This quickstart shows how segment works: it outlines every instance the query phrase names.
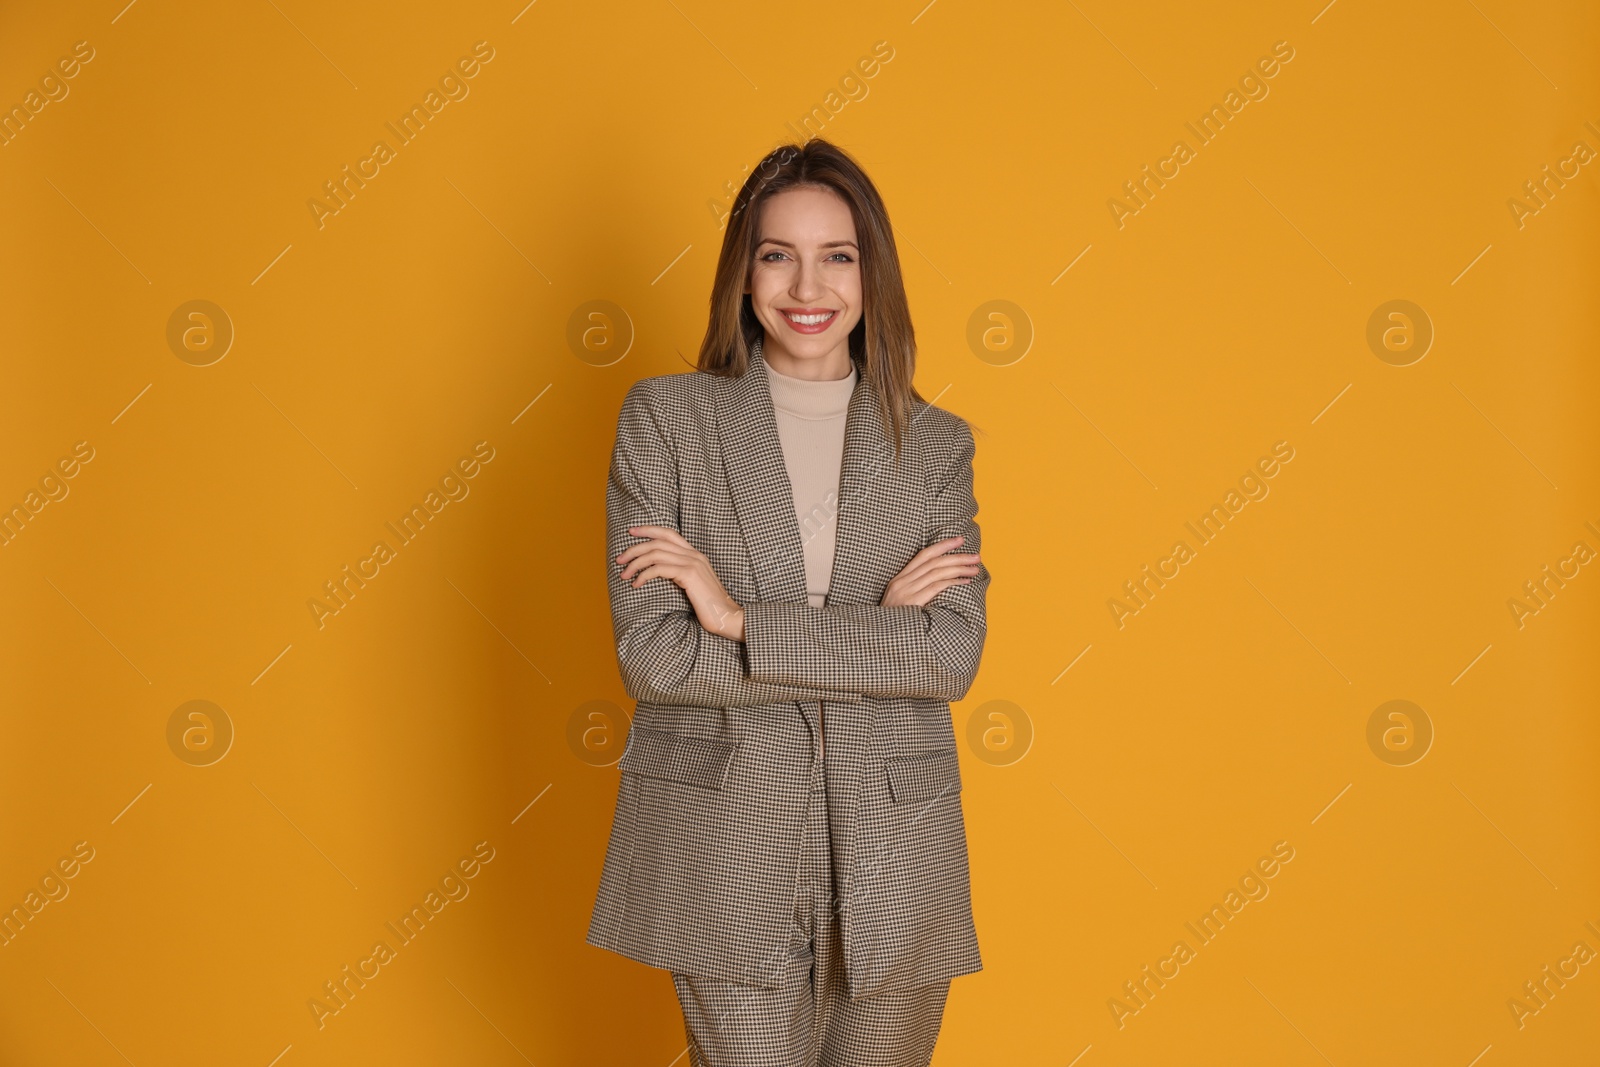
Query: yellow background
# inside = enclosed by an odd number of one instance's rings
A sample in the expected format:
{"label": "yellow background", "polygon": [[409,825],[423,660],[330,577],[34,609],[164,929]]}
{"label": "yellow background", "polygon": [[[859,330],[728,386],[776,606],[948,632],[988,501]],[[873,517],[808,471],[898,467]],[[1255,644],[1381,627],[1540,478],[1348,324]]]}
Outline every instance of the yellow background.
{"label": "yellow background", "polygon": [[[986,661],[956,728],[1011,701],[1033,736],[1020,760],[1002,732],[961,753],[983,973],[955,981],[935,1064],[1584,1064],[1600,1039],[1600,964],[1590,962],[1520,1028],[1506,1003],[1582,942],[1600,952],[1596,693],[1600,582],[1592,562],[1519,629],[1507,602],[1581,540],[1600,550],[1595,418],[1600,164],[1590,162],[1520,228],[1507,202],[1581,140],[1600,150],[1600,15],[1583,2],[1116,4],[841,3],[797,8],[676,0],[620,4],[107,3],[9,5],[0,19],[0,102],[17,105],[80,39],[96,54],[0,153],[4,314],[0,503],[19,503],[79,440],[95,455],[0,553],[5,742],[0,747],[0,904],[17,906],[80,840],[95,854],[0,954],[0,1059],[9,1064],[671,1064],[685,1043],[668,976],[582,944],[617,786],[613,758],[626,725],[603,578],[603,487],[620,397],[638,377],[684,370],[698,348],[729,189],[882,40],[894,53],[820,131],[859,156],[891,207],[920,341],[919,388],[978,424],[977,488],[992,583]],[[495,450],[469,487],[320,630],[306,605],[481,440]],[[1280,840],[1296,850],[1257,900],[1120,1029],[1107,1005]],[[1269,487],[1121,629],[1106,606],[1280,440],[1295,450]],[[469,887],[320,1029],[308,1004],[482,840],[495,851]],[[1295,56],[1139,213],[1118,227],[1107,204],[1281,40]],[[495,57],[322,228],[307,205],[480,40]],[[1436,337],[1421,361],[1393,366],[1367,346],[1368,317],[1395,298],[1423,308]],[[168,318],[191,299],[216,303],[236,333],[222,360],[195,367],[168,347]],[[1392,766],[1366,740],[1374,709],[1399,698],[1421,707],[1435,735],[1420,762]],[[173,712],[191,699],[220,706],[236,734],[222,760],[193,767],[167,741]],[[992,299],[1016,304],[1029,349],[970,347],[972,314]],[[567,341],[574,309],[600,299],[618,307],[586,350]]]}

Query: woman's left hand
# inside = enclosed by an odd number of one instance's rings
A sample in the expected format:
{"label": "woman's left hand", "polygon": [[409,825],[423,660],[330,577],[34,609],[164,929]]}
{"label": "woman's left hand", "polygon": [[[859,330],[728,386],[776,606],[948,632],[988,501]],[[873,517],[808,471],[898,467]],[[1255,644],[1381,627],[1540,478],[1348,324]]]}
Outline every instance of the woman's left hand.
{"label": "woman's left hand", "polygon": [[629,534],[649,539],[627,549],[615,559],[622,568],[621,577],[636,589],[652,579],[665,578],[679,586],[689,598],[701,627],[740,642],[744,637],[744,610],[727,592],[706,556],[694,548],[677,530],[670,527],[649,525],[628,527]]}

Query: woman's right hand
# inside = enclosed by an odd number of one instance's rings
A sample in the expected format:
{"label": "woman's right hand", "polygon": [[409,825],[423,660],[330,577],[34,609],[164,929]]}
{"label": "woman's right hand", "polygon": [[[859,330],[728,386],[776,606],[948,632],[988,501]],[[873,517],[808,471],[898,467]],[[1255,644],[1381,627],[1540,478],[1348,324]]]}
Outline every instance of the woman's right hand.
{"label": "woman's right hand", "polygon": [[964,542],[964,537],[958,535],[930,545],[917,554],[889,585],[881,602],[882,606],[907,605],[924,607],[939,593],[953,585],[970,583],[979,571],[979,553],[949,554],[951,550]]}

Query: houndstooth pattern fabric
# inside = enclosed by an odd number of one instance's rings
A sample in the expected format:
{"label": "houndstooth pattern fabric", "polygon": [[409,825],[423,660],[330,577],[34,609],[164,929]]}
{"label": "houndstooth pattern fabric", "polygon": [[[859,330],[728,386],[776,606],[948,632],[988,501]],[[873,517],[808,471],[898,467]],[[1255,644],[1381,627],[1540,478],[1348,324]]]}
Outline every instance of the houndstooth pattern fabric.
{"label": "houndstooth pattern fabric", "polygon": [[[985,638],[988,571],[943,591],[926,607],[879,605],[887,585],[921,548],[958,533],[966,536],[958,551],[980,550],[972,472],[973,437],[964,423],[934,405],[916,405],[898,464],[863,367],[848,408],[830,592],[822,608],[807,604],[801,535],[760,351],[745,374],[733,378],[698,372],[650,377],[632,385],[621,406],[607,492],[607,568],[619,669],[637,707],[623,757],[616,808],[587,941],[655,967],[775,989],[769,961],[782,955],[789,937],[819,712],[826,703],[827,750],[839,744],[856,757],[830,769],[830,850],[840,883],[839,923],[850,994],[856,997],[922,985],[982,969],[972,917],[960,774],[949,703],[965,696],[976,675]],[[622,579],[614,557],[640,540],[626,531],[637,525],[669,525],[707,556],[727,591],[746,611],[746,640],[739,643],[701,627],[684,592],[665,578],[634,588]]]}
{"label": "houndstooth pattern fabric", "polygon": [[903,990],[851,999],[846,981],[829,835],[827,782],[837,778],[830,768],[860,756],[836,744],[815,762],[802,841],[799,882],[787,950],[773,965],[774,989],[674,972],[672,978],[684,1016],[689,1067],[928,1067],[937,1039],[950,986],[948,978]]}

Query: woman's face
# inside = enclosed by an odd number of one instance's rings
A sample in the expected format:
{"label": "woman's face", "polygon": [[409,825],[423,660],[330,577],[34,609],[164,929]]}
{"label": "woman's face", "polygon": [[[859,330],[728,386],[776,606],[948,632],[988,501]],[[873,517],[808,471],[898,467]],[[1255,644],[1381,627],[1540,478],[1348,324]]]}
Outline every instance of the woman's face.
{"label": "woman's face", "polygon": [[760,213],[757,248],[745,292],[750,293],[753,310],[765,327],[764,357],[779,373],[818,380],[835,380],[849,375],[848,337],[863,313],[859,247],[853,218],[847,203],[830,189],[808,187],[787,190],[766,200]]}

